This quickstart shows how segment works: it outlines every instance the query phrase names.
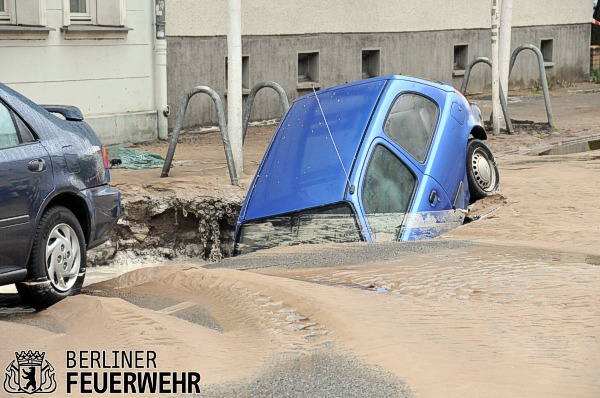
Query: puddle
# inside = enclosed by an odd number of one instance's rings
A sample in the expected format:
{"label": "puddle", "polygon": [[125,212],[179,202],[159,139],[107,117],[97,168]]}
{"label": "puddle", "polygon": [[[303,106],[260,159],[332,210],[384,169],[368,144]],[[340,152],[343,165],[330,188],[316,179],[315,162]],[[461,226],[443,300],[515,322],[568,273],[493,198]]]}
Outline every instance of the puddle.
{"label": "puddle", "polygon": [[538,153],[538,156],[551,155],[564,155],[576,153],[580,153],[600,149],[600,138],[596,137],[595,138],[587,141],[583,141],[567,144],[560,143],[553,147]]}

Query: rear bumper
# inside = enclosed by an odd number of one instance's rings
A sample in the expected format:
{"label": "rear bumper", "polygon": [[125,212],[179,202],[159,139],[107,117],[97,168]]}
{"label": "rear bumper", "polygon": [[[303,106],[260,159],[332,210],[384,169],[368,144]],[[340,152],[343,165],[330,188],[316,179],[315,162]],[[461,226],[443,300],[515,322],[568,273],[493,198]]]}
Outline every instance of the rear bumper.
{"label": "rear bumper", "polygon": [[108,185],[92,188],[80,191],[85,197],[90,210],[90,239],[88,245],[88,249],[92,249],[108,240],[110,230],[115,227],[121,214],[121,196],[119,190]]}

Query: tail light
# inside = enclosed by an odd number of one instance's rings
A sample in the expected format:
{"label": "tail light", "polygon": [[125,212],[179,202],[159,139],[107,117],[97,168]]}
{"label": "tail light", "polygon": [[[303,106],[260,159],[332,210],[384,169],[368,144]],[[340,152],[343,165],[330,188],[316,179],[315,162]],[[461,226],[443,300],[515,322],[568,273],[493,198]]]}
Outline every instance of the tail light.
{"label": "tail light", "polygon": [[106,149],[103,144],[101,148],[102,150],[102,154],[104,166],[105,169],[108,169],[109,167],[109,163],[107,154]]}
{"label": "tail light", "polygon": [[109,165],[108,157],[107,154],[106,149],[103,144],[101,147],[102,151],[103,163],[105,170],[105,178],[107,183],[110,183],[111,179]]}

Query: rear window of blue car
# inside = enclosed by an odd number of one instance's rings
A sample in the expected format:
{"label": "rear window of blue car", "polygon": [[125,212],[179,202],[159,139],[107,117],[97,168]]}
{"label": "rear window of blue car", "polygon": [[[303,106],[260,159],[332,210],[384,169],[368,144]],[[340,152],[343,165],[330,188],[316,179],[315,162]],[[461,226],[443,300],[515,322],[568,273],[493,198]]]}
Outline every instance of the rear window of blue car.
{"label": "rear window of blue car", "polygon": [[347,201],[327,206],[265,218],[248,222],[241,225],[238,235],[238,240],[234,249],[234,255],[246,254],[254,251],[276,247],[303,244],[338,243],[358,242],[363,240],[358,223],[351,205]]}
{"label": "rear window of blue car", "polygon": [[422,164],[426,158],[428,151],[434,135],[439,116],[439,108],[433,101],[421,95],[413,93],[405,93],[397,97],[392,106],[384,125],[384,132],[389,137],[397,144],[405,150],[414,158]]}
{"label": "rear window of blue car", "polygon": [[385,84],[383,80],[347,86],[318,93],[318,102],[314,95],[303,98],[294,103],[279,127],[257,177],[256,183],[247,206],[246,219],[259,218],[338,202],[343,199],[349,173],[364,133]]}

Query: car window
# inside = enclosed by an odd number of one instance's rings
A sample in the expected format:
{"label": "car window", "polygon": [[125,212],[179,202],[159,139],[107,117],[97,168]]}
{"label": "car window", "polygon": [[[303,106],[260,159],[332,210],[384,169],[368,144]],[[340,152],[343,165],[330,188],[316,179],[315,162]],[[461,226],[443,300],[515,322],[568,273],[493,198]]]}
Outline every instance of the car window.
{"label": "car window", "polygon": [[0,148],[9,147],[14,146],[19,144],[19,140],[16,128],[11,113],[4,105],[5,104],[0,103]]}
{"label": "car window", "polygon": [[400,238],[402,223],[407,212],[416,186],[416,179],[408,167],[389,150],[382,145],[378,145],[374,150],[365,174],[362,191],[362,200],[366,215],[375,240],[380,241],[394,241]]}
{"label": "car window", "polygon": [[431,100],[423,96],[411,93],[406,93],[397,97],[392,107],[384,125],[384,132],[389,137],[419,162],[423,163],[425,159],[435,131],[439,115],[439,110],[436,104]]}

